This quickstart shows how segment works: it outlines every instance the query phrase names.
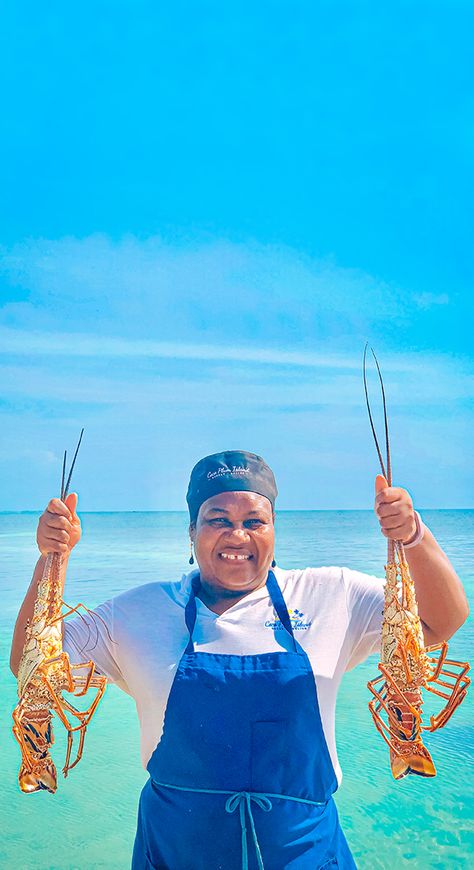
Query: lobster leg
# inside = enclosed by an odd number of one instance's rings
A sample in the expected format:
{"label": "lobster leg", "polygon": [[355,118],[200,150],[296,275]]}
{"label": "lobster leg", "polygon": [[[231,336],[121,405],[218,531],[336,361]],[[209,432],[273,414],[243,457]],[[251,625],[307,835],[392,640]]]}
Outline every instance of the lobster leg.
{"label": "lobster leg", "polygon": [[[85,694],[94,679],[104,680],[106,678],[99,675],[94,676],[95,672],[95,665],[92,660],[71,664],[67,653],[62,652],[57,656],[44,661],[42,667],[61,662],[63,675],[67,678],[67,685],[62,688],[78,697]],[[79,675],[74,677],[72,671],[76,669],[80,670],[88,668],[88,673],[86,678]],[[84,680],[84,686],[80,686],[82,690],[78,693],[77,688],[81,685]],[[50,690],[54,693],[52,686]]]}
{"label": "lobster leg", "polygon": [[[426,648],[427,657],[429,662],[435,665],[432,675],[428,678],[431,680],[435,680],[440,672],[445,662],[448,650],[448,646],[444,641],[443,643],[431,646]],[[440,652],[440,655],[437,657],[429,655],[433,652]]]}
{"label": "lobster leg", "polygon": [[[68,771],[74,767],[79,762],[82,757],[86,729],[106,689],[106,682],[104,677],[96,677],[94,682],[90,683],[93,687],[98,689],[95,697],[91,705],[85,713],[80,726],[68,730],[68,745],[65,763],[63,770],[64,776],[67,776]],[[69,761],[72,747],[72,731],[80,730],[80,739],[76,757],[73,763],[69,765]]]}
{"label": "lobster leg", "polygon": [[[52,706],[68,733],[68,741],[66,763],[63,769],[64,776],[81,759],[84,740],[85,731],[106,688],[106,678],[101,676],[94,676],[95,666],[93,662],[81,663],[71,666],[66,653],[61,653],[58,659],[62,659],[63,671],[67,678],[69,690],[75,692],[77,679],[84,682],[81,692],[76,693],[77,697],[83,695],[90,686],[98,690],[89,708],[84,711],[79,711],[56,691],[47,677],[42,671],[42,666],[38,669],[41,677],[47,687],[51,697]],[[76,731],[80,731],[80,742],[77,756],[72,765],[68,765],[72,748],[72,734]],[[72,668],[82,669],[86,666],[90,667],[86,677],[73,678]],[[65,709],[75,717],[80,720],[80,724],[73,727],[65,714]]]}
{"label": "lobster leg", "polygon": [[[80,612],[81,607],[94,620],[99,619],[104,626],[111,643],[115,643],[112,638],[108,627],[104,619],[98,614],[91,610],[84,604],[80,602],[76,606],[71,606],[62,600],[61,604],[66,608],[66,612],[63,612],[54,618],[50,620],[50,625],[65,619],[73,613],[77,613],[84,621],[84,618]],[[87,645],[90,635],[90,630],[86,621],[89,633],[86,643]]]}
{"label": "lobster leg", "polygon": [[[448,701],[445,707],[437,714],[430,717],[430,726],[424,726],[424,730],[434,731],[445,725],[464,698],[471,681],[467,674],[469,668],[468,664],[446,658],[447,645],[443,644],[439,662],[430,657],[430,661],[435,663],[431,674],[426,681],[425,688],[430,692]],[[439,678],[443,676],[450,678],[455,682],[448,682]],[[448,689],[449,693],[441,691],[433,686],[442,687]],[[455,671],[444,666],[449,666],[459,670]]]}
{"label": "lobster leg", "polygon": [[68,691],[75,692],[77,679],[84,680],[84,685],[81,692],[75,693],[78,697],[84,694],[87,689],[91,686],[98,690],[94,699],[88,709],[84,711],[80,711],[75,708],[64,698],[60,696],[54,688],[46,675],[42,673],[41,666],[38,670],[41,677],[50,692],[55,711],[66,728],[73,731],[78,730],[81,726],[73,728],[62,711],[65,708],[82,721],[89,722],[106,688],[106,678],[98,675],[94,677],[94,673],[95,665],[91,662],[71,666],[82,669],[86,666],[90,666],[89,672],[87,677],[80,677],[75,680],[72,674],[71,667],[67,659],[67,654],[63,653],[60,655],[66,657],[66,665],[65,669],[68,677]]}
{"label": "lobster leg", "polygon": [[64,766],[62,770],[65,777],[66,777],[70,769],[72,769],[80,760],[82,756],[84,741],[87,724],[83,723],[79,726],[80,734],[80,738],[76,758],[72,764],[69,763],[70,759],[73,742],[72,735],[72,731],[77,729],[71,729],[68,733],[68,740],[66,757]]}
{"label": "lobster leg", "polygon": [[[451,695],[445,707],[436,715],[430,717],[430,726],[424,726],[425,730],[433,731],[443,727],[451,717],[454,712],[464,699],[467,692],[468,683],[457,693]],[[443,697],[446,698],[446,695],[435,690],[431,687],[427,685],[427,690]]]}

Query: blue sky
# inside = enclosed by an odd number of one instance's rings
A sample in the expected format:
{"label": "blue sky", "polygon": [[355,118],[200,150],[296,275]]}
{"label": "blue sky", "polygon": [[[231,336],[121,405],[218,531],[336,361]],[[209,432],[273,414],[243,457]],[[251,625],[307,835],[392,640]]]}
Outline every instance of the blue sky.
{"label": "blue sky", "polygon": [[[73,446],[82,425],[86,430],[75,481],[83,510],[182,509],[190,467],[205,453],[238,447],[262,453],[276,471],[282,508],[370,508],[377,464],[364,404],[360,359],[367,339],[379,355],[388,393],[395,481],[409,489],[419,507],[472,507],[473,325],[472,223],[474,127],[471,46],[474,12],[469,2],[440,3],[214,2],[164,4],[114,1],[75,6],[24,4],[4,10],[0,46],[3,88],[0,147],[0,315],[1,509],[37,509],[57,492],[62,449]],[[371,379],[375,408],[379,393]]]}

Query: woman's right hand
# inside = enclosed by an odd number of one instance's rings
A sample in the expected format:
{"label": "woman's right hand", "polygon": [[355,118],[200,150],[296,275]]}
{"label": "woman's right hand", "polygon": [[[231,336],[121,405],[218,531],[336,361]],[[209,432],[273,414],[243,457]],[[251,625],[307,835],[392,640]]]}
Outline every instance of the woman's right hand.
{"label": "woman's right hand", "polygon": [[39,520],[37,532],[37,542],[40,552],[44,555],[53,552],[59,553],[63,556],[68,556],[81,537],[81,523],[76,511],[78,497],[76,493],[70,493],[64,502],[57,498],[52,498]]}

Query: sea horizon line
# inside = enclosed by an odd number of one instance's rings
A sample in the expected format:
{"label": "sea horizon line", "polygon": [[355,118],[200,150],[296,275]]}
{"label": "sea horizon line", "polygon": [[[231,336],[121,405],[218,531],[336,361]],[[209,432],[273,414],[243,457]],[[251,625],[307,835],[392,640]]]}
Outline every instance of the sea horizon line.
{"label": "sea horizon line", "polygon": [[[179,514],[188,515],[187,510],[165,509],[123,509],[119,510],[80,510],[79,515],[104,514]],[[372,513],[374,508],[281,508],[276,510],[276,514],[291,513]],[[466,507],[426,507],[419,506],[419,511],[442,512],[474,512],[474,506]],[[0,510],[0,516],[11,515],[33,515],[42,513],[44,508],[36,509],[12,510]]]}

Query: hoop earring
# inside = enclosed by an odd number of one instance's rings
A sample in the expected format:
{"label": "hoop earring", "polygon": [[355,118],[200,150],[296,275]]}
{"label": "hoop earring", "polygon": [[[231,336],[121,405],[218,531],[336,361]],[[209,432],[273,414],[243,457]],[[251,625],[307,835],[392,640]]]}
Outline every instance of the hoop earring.
{"label": "hoop earring", "polygon": [[194,561],[193,548],[193,543],[191,539],[190,541],[190,553],[189,564],[192,565],[193,565],[195,560]]}
{"label": "hoop earring", "polygon": [[271,563],[271,566],[272,568],[276,566],[276,562],[274,557]]}

